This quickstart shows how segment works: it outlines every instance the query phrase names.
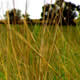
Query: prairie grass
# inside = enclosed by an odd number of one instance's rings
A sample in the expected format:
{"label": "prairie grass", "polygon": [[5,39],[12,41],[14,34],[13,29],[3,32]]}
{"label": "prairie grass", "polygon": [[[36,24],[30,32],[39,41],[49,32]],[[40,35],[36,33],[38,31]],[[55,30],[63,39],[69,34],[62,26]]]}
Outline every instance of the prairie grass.
{"label": "prairie grass", "polygon": [[61,27],[57,26],[39,26],[41,25],[28,26],[24,20],[24,25],[1,25],[0,28],[0,80],[80,80],[80,27],[78,26],[75,27],[69,26],[68,27],[66,26]]}

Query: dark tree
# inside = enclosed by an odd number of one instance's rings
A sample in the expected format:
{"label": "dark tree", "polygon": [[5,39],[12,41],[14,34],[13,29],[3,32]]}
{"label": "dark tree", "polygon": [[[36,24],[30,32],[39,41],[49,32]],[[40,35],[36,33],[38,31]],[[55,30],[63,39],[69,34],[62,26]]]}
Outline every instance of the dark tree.
{"label": "dark tree", "polygon": [[[18,23],[21,18],[21,11],[16,9],[13,9],[9,11],[9,14],[10,24],[18,24]],[[6,11],[5,18],[7,18],[7,13]]]}
{"label": "dark tree", "polygon": [[45,10],[45,14],[43,11],[41,14],[43,20],[43,17],[46,17],[44,18],[46,22],[46,19],[48,21],[47,24],[50,24],[48,23],[53,24],[57,24],[62,25],[60,24],[65,25],[76,25],[76,23],[74,21],[75,17],[77,17],[76,10],[79,11],[80,11],[80,6],[76,6],[76,5],[70,2],[64,2],[64,0],[61,0],[61,4],[59,1],[60,0],[56,0],[56,3],[54,4],[47,4],[42,7],[42,10]]}
{"label": "dark tree", "polygon": [[[53,20],[56,14],[57,10],[55,5],[53,4],[49,5],[51,4],[47,4],[43,6],[42,9],[43,12],[41,14],[42,19],[44,19],[46,23],[47,24],[52,24],[53,23],[52,19]],[[46,21],[47,21],[48,22],[46,22]]]}
{"label": "dark tree", "polygon": [[31,16],[27,13],[22,15],[24,19],[25,18],[26,20],[30,20],[29,16]]}
{"label": "dark tree", "polygon": [[80,5],[79,6],[78,4],[77,9],[80,13]]}
{"label": "dark tree", "polygon": [[76,5],[71,3],[72,2],[65,2],[65,6],[63,12],[63,17],[62,22],[63,20],[63,25],[76,25],[76,22],[75,24],[74,20],[77,15],[76,16],[76,11],[75,11],[77,6]]}
{"label": "dark tree", "polygon": [[56,4],[61,8],[63,4],[64,0],[56,0]]}

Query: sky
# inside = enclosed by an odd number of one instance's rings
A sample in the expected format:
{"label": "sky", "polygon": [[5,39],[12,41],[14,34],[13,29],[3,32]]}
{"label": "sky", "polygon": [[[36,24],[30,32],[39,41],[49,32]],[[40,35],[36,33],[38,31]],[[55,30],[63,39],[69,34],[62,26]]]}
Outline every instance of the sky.
{"label": "sky", "polygon": [[[44,4],[44,0],[27,0],[27,12],[30,16],[31,19],[39,19],[40,18],[40,14],[42,11],[42,7]],[[14,8],[13,7],[13,0],[0,0],[0,19],[1,19],[5,18],[2,16],[4,15],[6,10]],[[23,15],[25,12],[26,0],[15,0],[15,7],[16,9],[20,9]],[[74,3],[77,5],[80,5],[80,0],[64,0],[66,1]],[[45,4],[50,3],[51,3],[51,0],[45,0]],[[52,3],[56,2],[54,1],[56,0],[52,0]]]}

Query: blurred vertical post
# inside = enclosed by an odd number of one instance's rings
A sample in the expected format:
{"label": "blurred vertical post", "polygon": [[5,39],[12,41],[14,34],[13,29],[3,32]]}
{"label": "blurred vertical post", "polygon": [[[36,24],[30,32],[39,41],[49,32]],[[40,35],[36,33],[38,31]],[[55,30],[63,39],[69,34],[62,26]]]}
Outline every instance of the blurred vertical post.
{"label": "blurred vertical post", "polygon": [[26,0],[25,11],[25,16],[27,12],[27,0]]}
{"label": "blurred vertical post", "polygon": [[13,24],[16,24],[16,13],[15,4],[15,0],[13,0],[13,7],[14,19]]}
{"label": "blurred vertical post", "polygon": [[26,0],[25,11],[25,18],[27,21],[27,0]]}

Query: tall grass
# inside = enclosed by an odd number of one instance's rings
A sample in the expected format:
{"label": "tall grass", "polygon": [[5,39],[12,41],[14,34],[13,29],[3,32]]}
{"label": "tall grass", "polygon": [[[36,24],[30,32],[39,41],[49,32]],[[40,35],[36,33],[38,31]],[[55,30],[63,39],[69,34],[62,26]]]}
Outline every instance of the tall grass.
{"label": "tall grass", "polygon": [[[79,80],[80,78],[80,41],[80,30],[79,26],[74,27],[70,26],[67,28],[66,26],[62,27],[56,26],[45,26],[47,27],[37,25],[33,26],[28,26],[24,20],[24,25],[8,25],[10,24],[2,25],[0,27],[0,76],[0,80]],[[30,29],[33,28],[33,30]]]}
{"label": "tall grass", "polygon": [[[25,20],[23,22],[25,23],[22,25],[10,25],[9,18],[9,12],[7,12],[7,16],[8,18],[7,23],[9,24],[1,25],[0,26],[0,80],[80,80],[80,43],[80,30],[79,26],[74,27],[70,26],[67,27],[67,26],[60,27],[56,25],[57,26],[50,26],[44,25],[45,21],[45,17],[43,14],[43,25],[45,26],[38,25],[34,25],[28,26]],[[13,5],[15,9],[15,5],[14,0],[13,0]],[[48,22],[49,18],[49,13],[48,16],[46,23]],[[25,15],[26,13],[26,8],[25,10]],[[44,10],[44,15],[45,13],[45,8]],[[55,14],[52,14],[52,18],[53,16]],[[44,4],[45,2],[45,0],[44,0]],[[51,0],[51,4],[52,2],[52,0]],[[27,6],[27,3],[26,4]],[[15,15],[15,12],[14,13]]]}

